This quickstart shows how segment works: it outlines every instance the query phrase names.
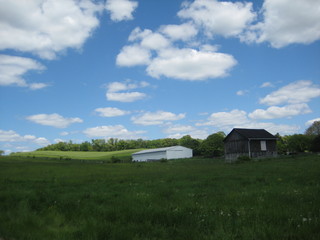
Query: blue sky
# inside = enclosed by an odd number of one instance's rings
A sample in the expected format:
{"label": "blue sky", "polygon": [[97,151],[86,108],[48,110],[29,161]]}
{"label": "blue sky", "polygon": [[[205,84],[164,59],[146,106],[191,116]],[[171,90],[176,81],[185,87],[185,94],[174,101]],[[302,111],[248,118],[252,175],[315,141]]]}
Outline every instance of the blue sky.
{"label": "blue sky", "polygon": [[279,133],[283,135],[301,133],[314,121],[320,118],[320,2],[312,0],[267,0],[261,1],[175,0],[48,0],[10,1],[0,0],[0,149],[6,152],[29,151],[60,141],[82,142],[100,138],[138,139],[179,138],[188,134],[195,138],[205,139],[208,135],[220,131],[227,133],[234,127],[253,128],[264,128],[274,134]]}

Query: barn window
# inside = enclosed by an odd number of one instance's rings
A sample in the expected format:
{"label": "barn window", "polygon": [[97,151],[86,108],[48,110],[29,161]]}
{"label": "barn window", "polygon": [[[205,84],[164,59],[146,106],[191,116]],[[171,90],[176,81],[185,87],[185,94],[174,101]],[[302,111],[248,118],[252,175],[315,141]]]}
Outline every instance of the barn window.
{"label": "barn window", "polygon": [[261,149],[261,151],[266,151],[267,150],[266,145],[266,141],[260,141]]}

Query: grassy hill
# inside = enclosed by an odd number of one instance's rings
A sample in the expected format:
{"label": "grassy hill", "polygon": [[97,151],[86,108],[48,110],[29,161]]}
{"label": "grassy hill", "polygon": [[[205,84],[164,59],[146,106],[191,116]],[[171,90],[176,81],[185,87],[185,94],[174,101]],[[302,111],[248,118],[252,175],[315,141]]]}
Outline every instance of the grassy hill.
{"label": "grassy hill", "polygon": [[57,239],[61,240],[84,239],[138,239],[186,239],[190,240],[215,239],[257,239],[262,240],[277,239],[316,240],[320,239],[319,227],[320,223],[320,156],[310,155],[235,164],[226,164],[221,160],[198,158],[160,162],[109,164],[99,164],[94,161],[43,160],[39,158],[13,157],[0,157],[0,239]]}
{"label": "grassy hill", "polygon": [[77,160],[97,160],[106,161],[108,162],[112,160],[112,158],[115,158],[123,162],[128,162],[131,158],[131,154],[139,151],[143,149],[132,149],[128,150],[117,151],[105,152],[91,152],[69,151],[42,151],[24,152],[14,153],[10,156],[21,157],[44,158],[54,158],[58,159]]}

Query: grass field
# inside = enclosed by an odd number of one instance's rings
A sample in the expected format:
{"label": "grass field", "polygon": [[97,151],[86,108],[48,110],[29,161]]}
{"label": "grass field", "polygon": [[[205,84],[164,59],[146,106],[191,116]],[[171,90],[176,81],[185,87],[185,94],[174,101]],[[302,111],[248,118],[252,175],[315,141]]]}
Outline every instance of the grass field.
{"label": "grass field", "polygon": [[297,239],[320,240],[320,156],[311,155],[226,165],[222,160],[196,158],[163,162],[103,164],[92,161],[66,161],[55,159],[0,157],[0,239],[29,239],[126,239],[247,239]]}
{"label": "grass field", "polygon": [[139,151],[143,149],[131,149],[129,150],[116,151],[106,152],[91,152],[69,151],[42,151],[24,152],[14,153],[10,155],[13,156],[21,157],[44,158],[54,158],[68,160],[98,160],[107,162],[111,162],[112,158],[113,157],[118,159],[124,162],[129,162],[131,158],[131,154]]}

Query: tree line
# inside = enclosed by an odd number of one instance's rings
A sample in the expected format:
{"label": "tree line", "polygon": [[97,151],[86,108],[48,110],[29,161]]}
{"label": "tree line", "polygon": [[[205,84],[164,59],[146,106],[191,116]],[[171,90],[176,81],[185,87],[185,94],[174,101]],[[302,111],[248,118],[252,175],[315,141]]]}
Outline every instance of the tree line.
{"label": "tree line", "polygon": [[[103,139],[92,139],[91,142],[87,141],[80,143],[73,143],[72,141],[66,142],[58,142],[36,150],[39,151],[99,151],[97,152],[106,151],[115,151],[131,149],[146,149],[167,147],[179,145],[193,149],[194,156],[216,157],[224,155],[224,145],[223,141],[226,136],[225,132],[218,132],[210,135],[204,140],[192,138],[189,134],[179,139],[167,138],[152,140],[137,139],[135,140],[123,140],[115,138],[111,138],[107,140]],[[297,153],[306,152],[320,152],[320,121],[315,121],[305,132],[304,134],[297,134],[282,136],[280,134],[276,134],[278,139],[277,146],[279,154]]]}

